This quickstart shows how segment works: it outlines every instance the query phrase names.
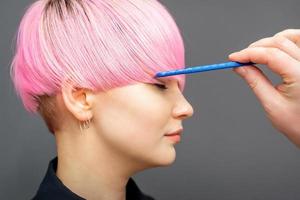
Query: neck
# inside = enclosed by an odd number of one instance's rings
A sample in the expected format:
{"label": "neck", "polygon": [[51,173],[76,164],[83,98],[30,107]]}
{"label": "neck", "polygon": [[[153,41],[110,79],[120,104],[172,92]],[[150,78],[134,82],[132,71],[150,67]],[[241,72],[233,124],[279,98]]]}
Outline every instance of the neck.
{"label": "neck", "polygon": [[86,199],[103,199],[126,200],[126,185],[129,179],[136,171],[134,167],[129,164],[131,162],[126,161],[120,155],[105,147],[97,135],[87,131],[83,133],[75,133],[59,132],[55,133],[57,148],[58,164],[56,174],[61,181],[73,192]]}

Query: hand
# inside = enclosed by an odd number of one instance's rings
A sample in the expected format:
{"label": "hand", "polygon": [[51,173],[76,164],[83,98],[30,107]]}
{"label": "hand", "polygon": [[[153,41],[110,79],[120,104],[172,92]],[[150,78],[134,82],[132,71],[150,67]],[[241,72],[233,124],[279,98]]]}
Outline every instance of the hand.
{"label": "hand", "polygon": [[282,78],[282,82],[274,87],[271,82],[260,69],[255,66],[247,66],[234,68],[233,71],[242,77],[247,83],[253,91],[262,105],[273,126],[285,135],[295,144],[300,148],[300,29],[289,29],[278,33],[273,36],[259,40],[253,43],[247,48],[235,53],[229,55],[229,60],[240,62],[251,62],[259,64],[263,64]]}

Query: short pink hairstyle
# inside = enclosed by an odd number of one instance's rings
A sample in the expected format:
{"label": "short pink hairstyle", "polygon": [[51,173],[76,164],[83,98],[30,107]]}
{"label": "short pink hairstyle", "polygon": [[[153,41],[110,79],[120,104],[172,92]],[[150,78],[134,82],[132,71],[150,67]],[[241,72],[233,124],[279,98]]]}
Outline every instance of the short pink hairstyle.
{"label": "short pink hairstyle", "polygon": [[[185,68],[184,55],[184,44],[179,30],[173,18],[164,6],[156,0],[38,0],[28,7],[21,21],[16,37],[16,50],[11,66],[11,76],[17,92],[21,98],[26,110],[36,112],[39,105],[39,97],[44,95],[52,96],[59,92],[64,81],[70,80],[79,87],[100,91],[104,91],[137,82],[156,82],[153,76],[159,71]],[[185,75],[178,75],[173,77],[179,81],[181,90],[183,90],[185,82]]]}

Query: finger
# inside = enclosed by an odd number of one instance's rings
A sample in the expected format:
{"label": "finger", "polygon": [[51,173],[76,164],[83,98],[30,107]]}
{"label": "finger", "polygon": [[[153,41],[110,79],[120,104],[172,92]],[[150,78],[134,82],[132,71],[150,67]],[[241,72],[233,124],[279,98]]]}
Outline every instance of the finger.
{"label": "finger", "polygon": [[289,55],[295,59],[299,61],[300,61],[300,49],[295,43],[283,36],[278,35],[278,36],[271,37],[262,39],[249,45],[249,47],[272,47],[277,48],[281,50]]}
{"label": "finger", "polygon": [[290,40],[294,43],[299,47],[300,47],[300,29],[287,29],[285,30],[280,32],[274,35],[275,36],[281,36],[285,37]]}
{"label": "finger", "polygon": [[266,111],[270,113],[274,112],[274,106],[278,107],[280,101],[281,103],[283,98],[281,95],[274,87],[271,82],[260,69],[255,66],[245,66],[243,67],[238,67],[233,69],[236,73],[240,75],[247,83],[261,103]]}
{"label": "finger", "polygon": [[265,65],[275,73],[282,77],[284,81],[288,83],[292,81],[298,77],[300,77],[300,71],[299,62],[294,59],[284,52],[276,48],[254,47],[252,48],[247,48],[239,52],[234,53],[229,55],[229,59],[232,60],[240,62],[251,62],[259,64],[263,64]]}

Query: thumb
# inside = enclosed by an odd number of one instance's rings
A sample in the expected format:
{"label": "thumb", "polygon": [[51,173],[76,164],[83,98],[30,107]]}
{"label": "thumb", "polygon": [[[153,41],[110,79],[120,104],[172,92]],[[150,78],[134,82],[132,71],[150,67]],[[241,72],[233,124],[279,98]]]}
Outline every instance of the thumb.
{"label": "thumb", "polygon": [[233,68],[233,71],[244,79],[249,86],[253,91],[256,96],[261,103],[265,110],[270,114],[274,112],[279,109],[281,104],[279,103],[283,101],[281,94],[274,87],[271,82],[260,69],[255,66],[250,65],[252,66],[246,66]]}

